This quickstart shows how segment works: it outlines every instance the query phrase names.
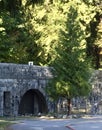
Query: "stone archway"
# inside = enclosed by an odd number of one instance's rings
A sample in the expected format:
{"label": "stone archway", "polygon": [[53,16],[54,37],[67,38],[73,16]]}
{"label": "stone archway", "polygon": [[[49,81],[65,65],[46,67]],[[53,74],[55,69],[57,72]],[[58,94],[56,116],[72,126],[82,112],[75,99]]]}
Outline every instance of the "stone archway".
{"label": "stone archway", "polygon": [[45,98],[41,92],[39,90],[35,89],[31,89],[27,91],[22,97],[19,105],[18,114],[22,115],[29,114],[37,115],[39,112],[42,113],[46,113],[47,111],[47,107]]}

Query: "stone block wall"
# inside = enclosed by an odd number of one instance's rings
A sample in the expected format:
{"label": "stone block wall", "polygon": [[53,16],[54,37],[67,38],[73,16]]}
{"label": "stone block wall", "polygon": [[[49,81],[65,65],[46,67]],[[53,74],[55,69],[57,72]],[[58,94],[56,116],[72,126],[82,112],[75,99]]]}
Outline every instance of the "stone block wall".
{"label": "stone block wall", "polygon": [[[48,108],[51,112],[53,112],[55,107],[52,101],[50,103],[47,95],[45,91],[45,88],[47,84],[49,79],[53,78],[51,71],[52,68],[48,67],[44,67],[32,65],[17,64],[7,63],[0,63],[0,116],[18,115],[18,111],[19,105],[23,96],[27,91],[31,90],[35,90],[36,94],[39,94],[41,97],[37,99],[37,95],[35,95],[35,97],[34,101],[37,102],[37,100],[41,98],[40,103],[44,98]],[[95,103],[99,103],[99,113],[101,113],[102,115],[102,109],[101,111],[102,105],[102,101],[101,103],[102,97],[102,70],[95,70],[93,73],[91,78],[90,81],[92,85],[92,90],[88,98],[81,98],[77,97],[77,98],[72,100],[73,109],[74,108],[82,108],[86,109],[86,108],[90,109],[90,113]],[[64,103],[62,99],[58,105],[59,105],[59,111],[63,109],[63,111],[66,111],[66,102],[64,99]],[[36,103],[35,106],[37,109],[39,104]],[[41,106],[43,110],[45,104]]]}
{"label": "stone block wall", "polygon": [[33,89],[37,90],[45,97],[45,101],[47,99],[46,94],[44,90],[49,79],[52,78],[51,69],[52,68],[46,67],[37,66],[31,65],[15,64],[9,63],[0,63],[0,116],[7,115],[17,115],[18,113],[18,106],[21,99],[25,92],[26,93],[28,90]]}

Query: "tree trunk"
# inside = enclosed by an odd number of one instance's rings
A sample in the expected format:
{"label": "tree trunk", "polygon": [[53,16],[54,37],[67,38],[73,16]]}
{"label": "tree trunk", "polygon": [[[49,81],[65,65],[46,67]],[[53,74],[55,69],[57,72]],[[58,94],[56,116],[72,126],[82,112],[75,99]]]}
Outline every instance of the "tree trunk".
{"label": "tree trunk", "polygon": [[68,111],[67,115],[69,116],[71,113],[71,99],[67,99]]}

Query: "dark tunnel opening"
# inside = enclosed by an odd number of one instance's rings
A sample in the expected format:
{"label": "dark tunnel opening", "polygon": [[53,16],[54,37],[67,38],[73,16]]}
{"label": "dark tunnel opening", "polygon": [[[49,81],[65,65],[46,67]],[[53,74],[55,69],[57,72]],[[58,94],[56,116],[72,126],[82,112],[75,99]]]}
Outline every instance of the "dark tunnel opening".
{"label": "dark tunnel opening", "polygon": [[19,106],[18,113],[20,115],[28,115],[26,114],[30,115],[28,114],[37,115],[39,113],[47,113],[47,107],[45,98],[41,92],[39,90],[35,89],[31,89],[29,90],[25,93],[21,99]]}

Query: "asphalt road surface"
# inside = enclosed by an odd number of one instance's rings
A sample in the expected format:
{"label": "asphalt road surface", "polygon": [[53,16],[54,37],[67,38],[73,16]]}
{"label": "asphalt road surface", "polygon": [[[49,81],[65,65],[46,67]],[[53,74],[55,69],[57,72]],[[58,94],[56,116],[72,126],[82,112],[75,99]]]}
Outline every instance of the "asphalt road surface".
{"label": "asphalt road surface", "polygon": [[50,119],[52,120],[44,119],[30,120],[26,120],[20,121],[16,124],[13,125],[6,129],[7,130],[102,130],[102,116],[92,116],[94,117],[89,117],[77,119]]}
{"label": "asphalt road surface", "polygon": [[68,130],[68,127],[67,129],[66,125],[68,122],[68,120],[62,120],[64,119],[60,120],[56,119],[58,120],[54,119],[55,120],[50,119],[52,120],[44,119],[39,119],[35,120],[24,120],[19,122],[19,123],[12,125],[5,130]]}
{"label": "asphalt road surface", "polygon": [[69,130],[102,130],[102,116],[94,116],[89,118],[83,119],[79,119],[76,121],[72,121],[72,123],[67,125],[69,126],[68,127],[72,128]]}

